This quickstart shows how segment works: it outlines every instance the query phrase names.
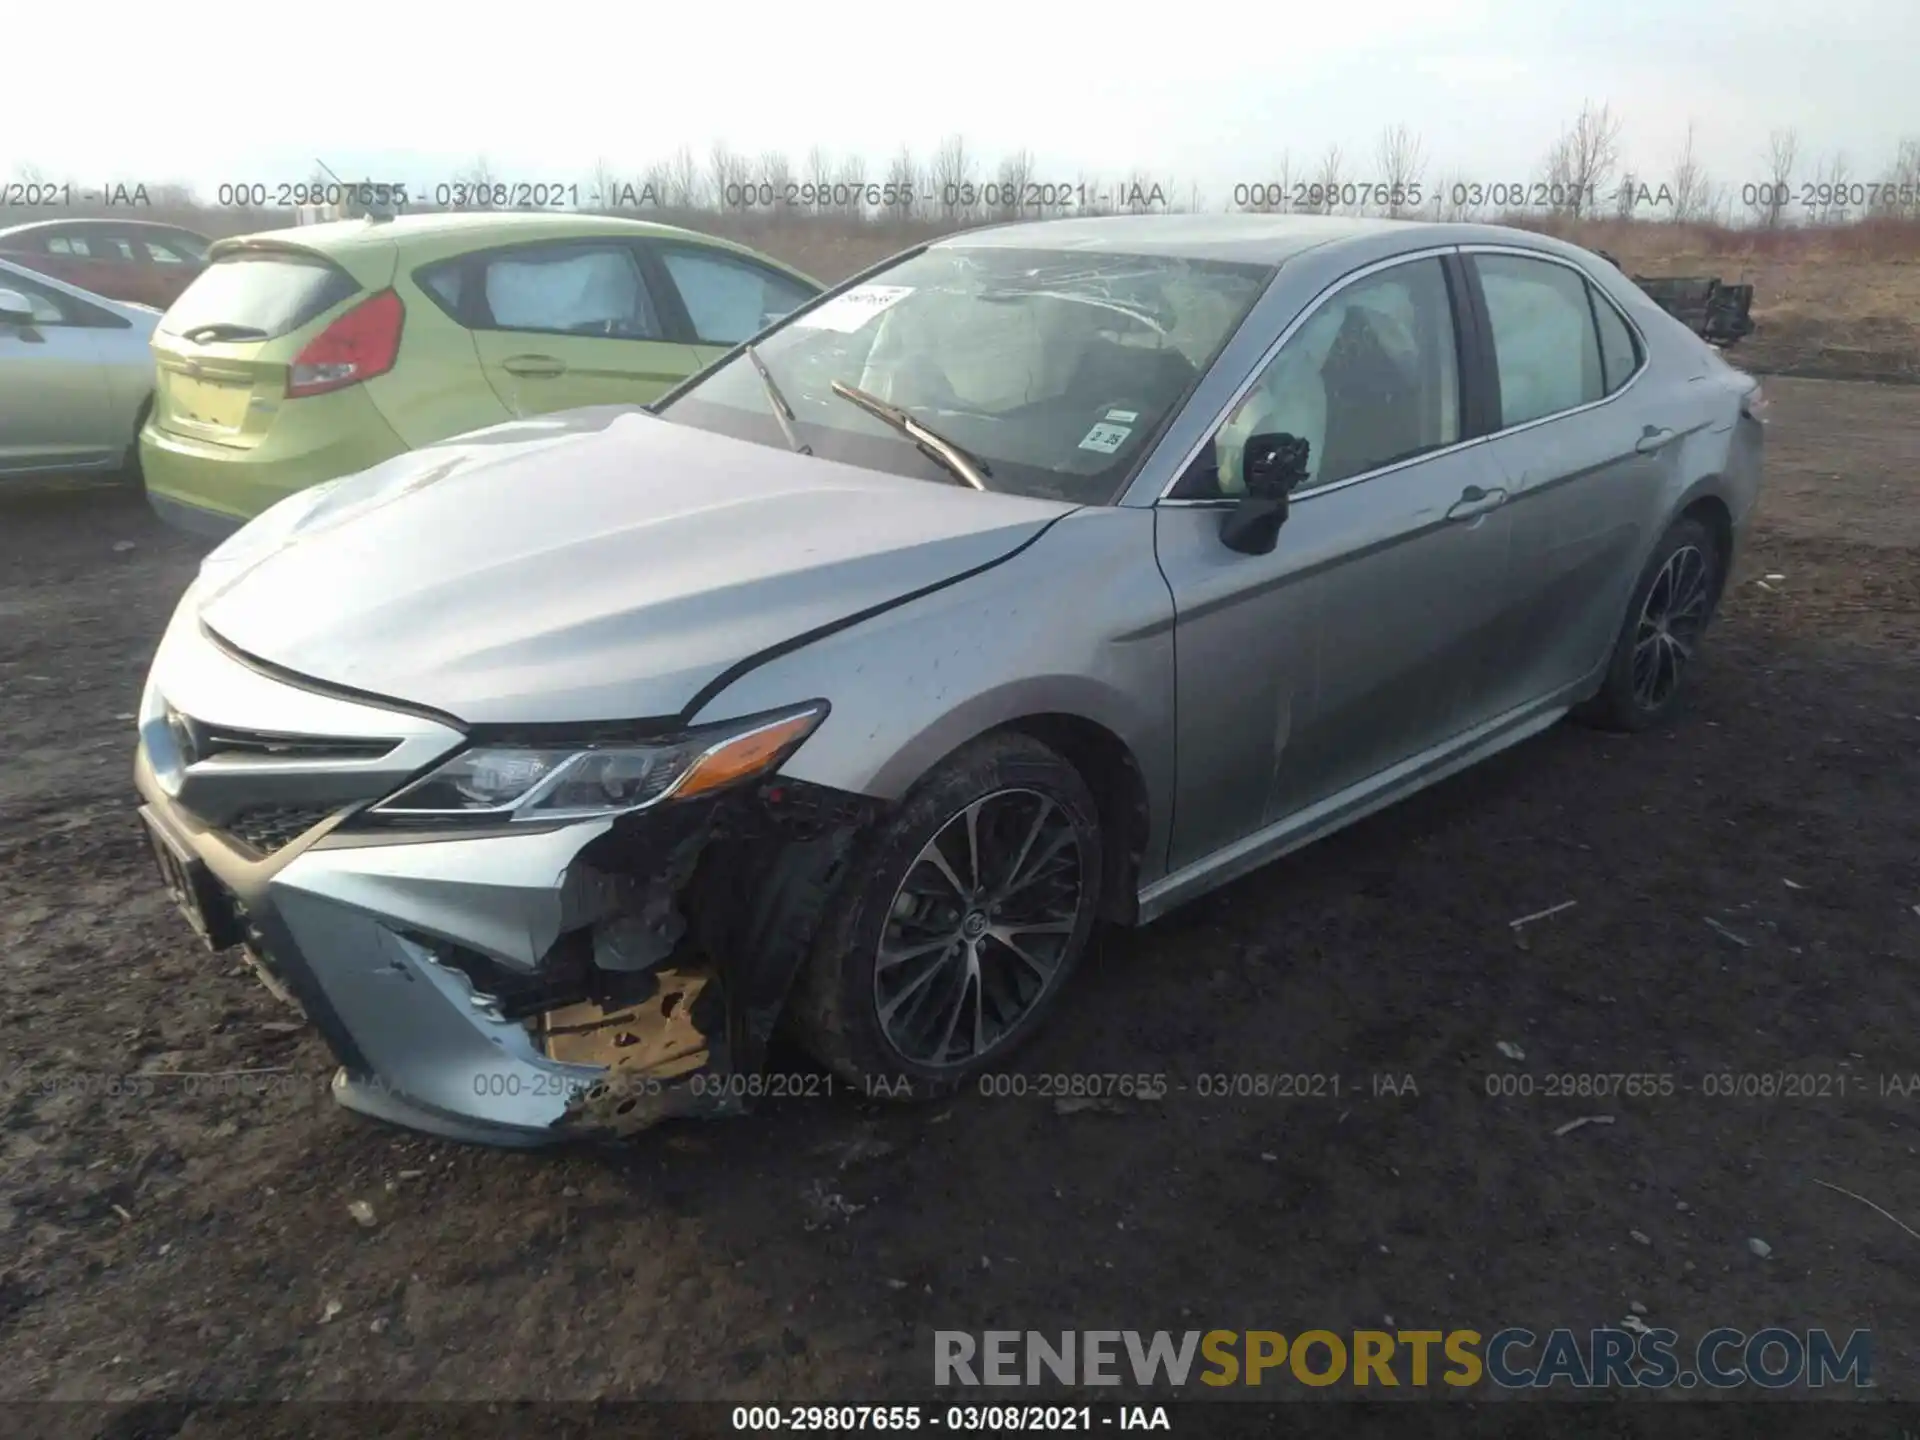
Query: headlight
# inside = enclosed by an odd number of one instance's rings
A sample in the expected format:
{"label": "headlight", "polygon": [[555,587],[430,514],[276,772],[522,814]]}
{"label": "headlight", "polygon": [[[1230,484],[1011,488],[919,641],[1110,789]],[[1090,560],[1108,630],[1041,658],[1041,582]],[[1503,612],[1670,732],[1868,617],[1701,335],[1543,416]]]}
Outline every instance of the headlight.
{"label": "headlight", "polygon": [[777,715],[712,727],[652,743],[631,745],[481,746],[458,754],[371,811],[391,817],[486,816],[517,821],[540,821],[610,815],[642,809],[669,798],[683,799],[711,793],[775,769],[818,725],[830,708],[822,701]]}

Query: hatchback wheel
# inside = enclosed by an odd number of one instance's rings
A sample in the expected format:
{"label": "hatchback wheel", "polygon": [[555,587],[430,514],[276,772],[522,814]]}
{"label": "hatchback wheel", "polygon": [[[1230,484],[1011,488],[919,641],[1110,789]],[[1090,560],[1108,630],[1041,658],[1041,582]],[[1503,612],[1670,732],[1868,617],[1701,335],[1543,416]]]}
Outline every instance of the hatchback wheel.
{"label": "hatchback wheel", "polygon": [[1664,535],[1635,588],[1600,692],[1575,712],[1582,719],[1609,729],[1638,731],[1661,721],[1674,712],[1719,597],[1723,561],[1714,536],[1698,520],[1681,519]]}
{"label": "hatchback wheel", "polygon": [[825,1064],[874,1093],[931,1099],[999,1063],[1032,1033],[1055,1002],[1086,945],[1100,901],[1103,847],[1096,803],[1080,773],[1052,749],[1025,735],[1003,734],[967,746],[928,775],[871,838],[824,920],[790,1013],[803,1043]]}

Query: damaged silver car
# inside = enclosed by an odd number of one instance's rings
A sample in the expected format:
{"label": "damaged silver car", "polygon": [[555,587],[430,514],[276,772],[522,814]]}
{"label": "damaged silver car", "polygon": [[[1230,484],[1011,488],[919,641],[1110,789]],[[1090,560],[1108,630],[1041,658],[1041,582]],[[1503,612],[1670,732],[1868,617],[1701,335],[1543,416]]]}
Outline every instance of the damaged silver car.
{"label": "damaged silver car", "polygon": [[908,253],[820,298],[648,409],[604,408],[514,422],[424,449],[283,501],[211,553],[163,637],[142,702],[136,778],[161,875],[209,945],[243,947],[265,981],[304,1010],[339,1059],[335,1095],[356,1110],[451,1137],[510,1144],[633,1131],[669,1115],[731,1112],[780,1087],[765,1067],[776,1026],[864,1093],[935,1095],[1004,1060],[1060,1001],[1095,923],[1138,924],[1577,712],[1604,725],[1638,730],[1672,713],[1759,489],[1763,408],[1757,387],[1602,259],[1565,243],[1500,228],[1311,218],[1187,216],[1058,221],[961,234]]}

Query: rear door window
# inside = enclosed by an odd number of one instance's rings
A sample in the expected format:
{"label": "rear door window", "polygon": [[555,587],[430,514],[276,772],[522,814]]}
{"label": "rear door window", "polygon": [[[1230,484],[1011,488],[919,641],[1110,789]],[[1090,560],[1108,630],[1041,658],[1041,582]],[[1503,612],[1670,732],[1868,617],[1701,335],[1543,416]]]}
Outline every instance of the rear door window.
{"label": "rear door window", "polygon": [[358,291],[360,287],[349,275],[316,255],[265,251],[223,256],[199,274],[172,305],[158,327],[162,333],[181,334],[215,324],[262,332],[248,339],[274,338],[294,331]]}
{"label": "rear door window", "polygon": [[464,323],[462,298],[465,291],[466,269],[468,262],[464,256],[436,264],[415,272],[415,281],[454,320]]}
{"label": "rear door window", "polygon": [[1473,255],[1490,320],[1501,398],[1502,427],[1519,425],[1597,401],[1606,394],[1599,341],[1585,278],[1572,268],[1554,262],[1504,254]]}
{"label": "rear door window", "polygon": [[1640,355],[1638,344],[1630,327],[1618,311],[1596,287],[1590,290],[1592,307],[1597,324],[1606,394],[1611,394],[1620,389],[1639,367]]}
{"label": "rear door window", "polygon": [[677,247],[662,247],[659,255],[692,325],[696,343],[731,346],[742,342],[813,297],[813,291],[793,279],[722,253]]}
{"label": "rear door window", "polygon": [[622,243],[531,246],[492,254],[481,259],[479,287],[486,328],[614,338],[653,340],[665,338],[658,311],[632,247]]}

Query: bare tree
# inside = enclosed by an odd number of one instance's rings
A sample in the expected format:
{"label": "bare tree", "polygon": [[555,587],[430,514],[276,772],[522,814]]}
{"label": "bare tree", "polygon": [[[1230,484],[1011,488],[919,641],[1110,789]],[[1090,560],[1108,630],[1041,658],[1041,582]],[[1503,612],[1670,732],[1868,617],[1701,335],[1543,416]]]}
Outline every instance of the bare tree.
{"label": "bare tree", "polygon": [[842,160],[835,176],[837,210],[850,219],[859,220],[864,218],[866,213],[866,162],[862,155],[855,153]]}
{"label": "bare tree", "polygon": [[1309,213],[1332,215],[1339,207],[1342,188],[1345,182],[1345,163],[1341,147],[1335,143],[1325,152],[1313,173],[1313,178],[1307,188],[1305,210]]}
{"label": "bare tree", "polygon": [[1618,162],[1621,122],[1604,103],[1596,107],[1591,101],[1586,101],[1573,124],[1561,134],[1550,149],[1544,163],[1544,177],[1549,189],[1549,207],[1554,214],[1578,219],[1611,198],[1611,185]]}
{"label": "bare tree", "polygon": [[1874,206],[1876,213],[1890,217],[1913,218],[1920,217],[1920,137],[1906,137],[1899,141],[1895,157],[1882,178],[1883,189]]}
{"label": "bare tree", "polygon": [[494,190],[499,183],[485,154],[474,157],[474,161],[454,178],[455,197],[465,201],[467,209],[494,210]]}
{"label": "bare tree", "polygon": [[1078,176],[1072,198],[1075,203],[1074,214],[1089,216],[1106,216],[1116,213],[1115,200],[1118,190],[1109,190],[1096,174],[1082,170]]}
{"label": "bare tree", "polygon": [[1622,172],[1612,197],[1612,212],[1615,218],[1622,221],[1630,221],[1634,218],[1642,182],[1637,172],[1629,169]]}
{"label": "bare tree", "polygon": [[1434,187],[1431,204],[1434,217],[1442,221],[1455,222],[1471,221],[1479,217],[1480,206],[1476,199],[1476,186],[1461,173],[1453,172],[1441,177]]}
{"label": "bare tree", "polygon": [[763,213],[769,212],[783,214],[790,209],[790,191],[793,187],[793,171],[787,156],[783,151],[771,150],[762,153],[756,168],[754,204],[756,209]]}
{"label": "bare tree", "polygon": [[682,144],[666,164],[658,187],[653,192],[654,204],[680,210],[698,210],[704,203],[704,186],[701,168],[689,146]]}
{"label": "bare tree", "polygon": [[753,169],[745,157],[734,152],[723,139],[714,143],[710,152],[708,166],[709,199],[712,206],[723,211],[740,207],[752,198],[746,193]]}
{"label": "bare tree", "polygon": [[619,193],[623,208],[647,211],[697,209],[697,195],[676,194],[673,165],[672,161],[654,161],[642,172],[637,184],[624,189]]}
{"label": "bare tree", "polygon": [[623,187],[617,171],[603,155],[595,163],[589,175],[586,190],[589,206],[596,210],[608,211],[618,208]]}
{"label": "bare tree", "polygon": [[950,223],[962,223],[968,218],[974,198],[970,193],[973,180],[974,161],[961,135],[955,133],[945,139],[937,151],[933,162],[931,179],[935,193],[935,202],[942,217]]}
{"label": "bare tree", "polygon": [[1379,182],[1386,187],[1385,212],[1390,218],[1398,218],[1418,208],[1418,194],[1427,163],[1427,158],[1421,140],[1403,124],[1394,124],[1383,130],[1377,145],[1375,174]]}
{"label": "bare tree", "polygon": [[834,179],[831,159],[825,148],[815,143],[809,150],[806,161],[806,179],[801,199],[804,206],[815,214],[824,213],[832,204]]}
{"label": "bare tree", "polygon": [[1794,128],[1772,130],[1764,157],[1765,179],[1746,201],[1760,227],[1771,230],[1781,228],[1790,197],[1792,179],[1799,153],[1799,136]]}
{"label": "bare tree", "polygon": [[1695,141],[1696,125],[1690,120],[1667,183],[1671,197],[1671,219],[1682,223],[1695,222],[1708,218],[1714,198],[1712,182],[1697,154]]}
{"label": "bare tree", "polygon": [[1020,218],[1027,204],[1029,187],[1033,184],[1035,172],[1035,160],[1031,150],[1023,148],[1003,158],[999,166],[995,182],[996,194],[991,197],[994,202],[992,209],[997,218],[1008,221]]}
{"label": "bare tree", "polygon": [[890,217],[897,221],[904,221],[914,214],[921,196],[921,182],[919,169],[909,149],[903,146],[899,153],[889,162],[882,197],[883,205]]}
{"label": "bare tree", "polygon": [[1168,189],[1145,170],[1137,168],[1130,172],[1122,183],[1117,206],[1127,214],[1147,214],[1166,210]]}
{"label": "bare tree", "polygon": [[1821,226],[1845,225],[1850,218],[1849,191],[1852,184],[1853,170],[1844,152],[1836,152],[1817,166],[1811,188],[1813,204],[1817,209],[1813,218]]}

